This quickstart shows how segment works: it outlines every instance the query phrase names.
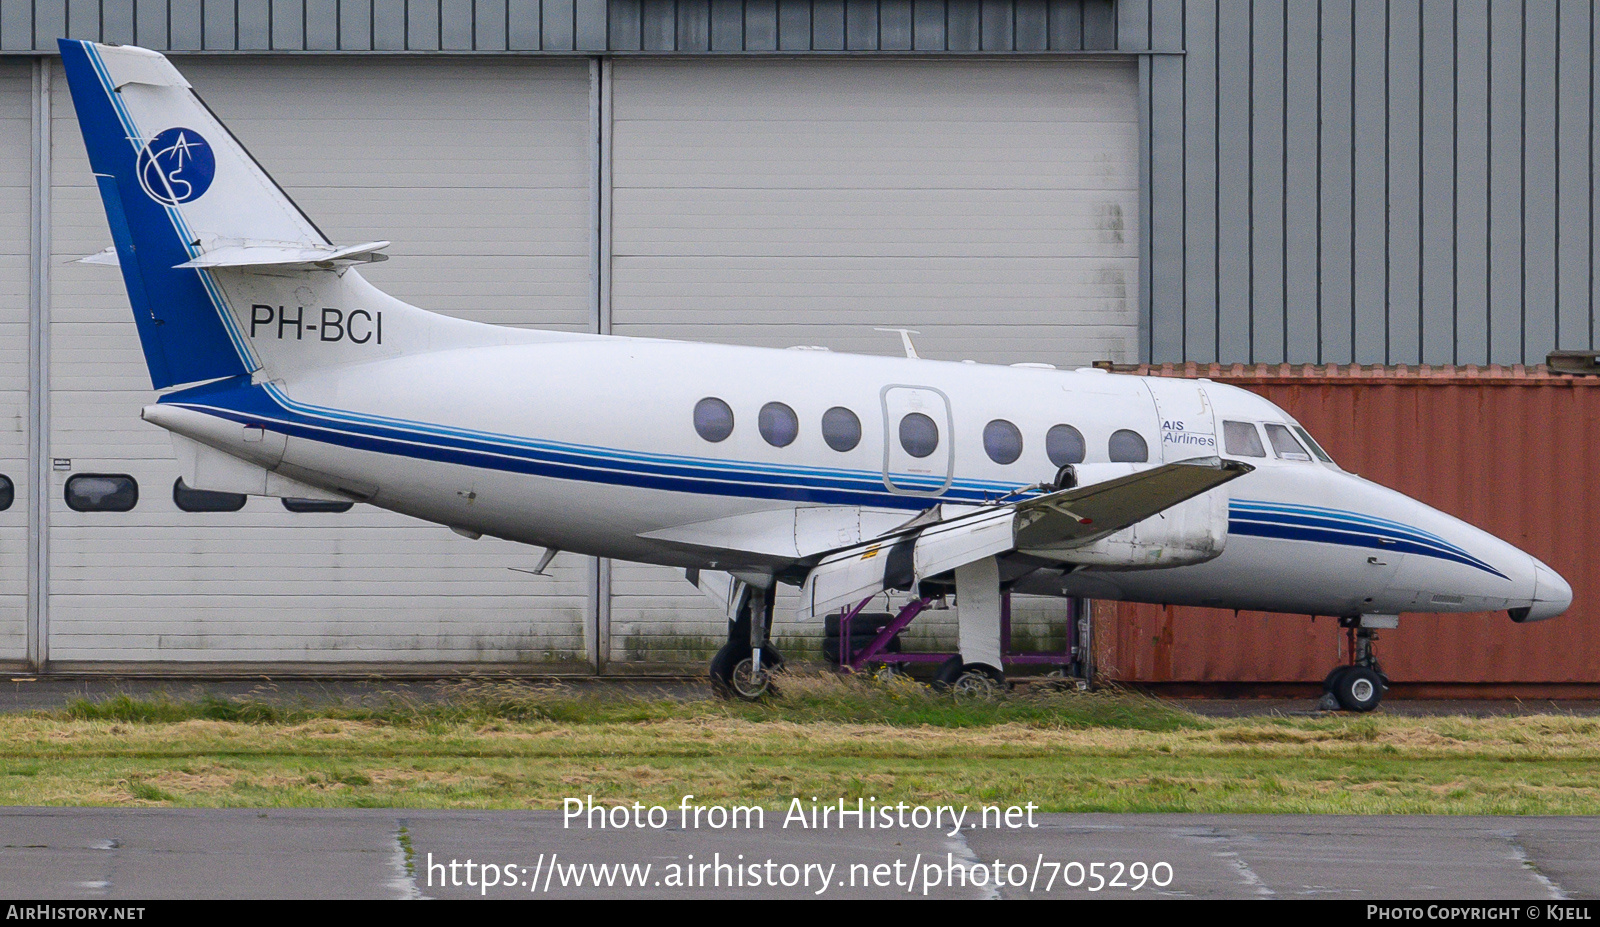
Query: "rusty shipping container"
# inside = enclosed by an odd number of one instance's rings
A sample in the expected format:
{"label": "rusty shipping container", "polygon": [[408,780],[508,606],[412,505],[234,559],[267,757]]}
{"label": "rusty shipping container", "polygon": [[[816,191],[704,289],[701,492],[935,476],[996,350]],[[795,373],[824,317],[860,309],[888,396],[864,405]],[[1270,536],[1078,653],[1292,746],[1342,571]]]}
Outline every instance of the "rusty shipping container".
{"label": "rusty shipping container", "polygon": [[[1256,392],[1288,411],[1311,431],[1343,468],[1419,499],[1510,541],[1548,563],[1569,580],[1574,590],[1573,608],[1555,620],[1515,626],[1504,613],[1465,615],[1405,615],[1398,630],[1381,631],[1378,656],[1400,695],[1516,694],[1528,697],[1600,696],[1600,527],[1595,518],[1600,456],[1600,378],[1552,374],[1544,367],[1341,367],[1191,365],[1129,368],[1125,372],[1214,379]],[[1331,618],[1100,602],[1095,619],[1096,659],[1103,678],[1175,690],[1269,692],[1317,683],[1346,656],[1345,635]]]}

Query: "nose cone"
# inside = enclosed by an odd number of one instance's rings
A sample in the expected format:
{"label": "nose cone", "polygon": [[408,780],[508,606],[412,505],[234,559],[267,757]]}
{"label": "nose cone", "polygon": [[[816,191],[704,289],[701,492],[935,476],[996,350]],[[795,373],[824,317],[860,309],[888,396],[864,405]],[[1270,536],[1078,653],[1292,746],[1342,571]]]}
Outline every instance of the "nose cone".
{"label": "nose cone", "polygon": [[1512,610],[1513,620],[1522,623],[1544,620],[1558,616],[1570,607],[1572,600],[1572,592],[1570,584],[1551,568],[1536,558],[1530,558],[1533,562],[1535,580],[1532,601],[1527,607]]}

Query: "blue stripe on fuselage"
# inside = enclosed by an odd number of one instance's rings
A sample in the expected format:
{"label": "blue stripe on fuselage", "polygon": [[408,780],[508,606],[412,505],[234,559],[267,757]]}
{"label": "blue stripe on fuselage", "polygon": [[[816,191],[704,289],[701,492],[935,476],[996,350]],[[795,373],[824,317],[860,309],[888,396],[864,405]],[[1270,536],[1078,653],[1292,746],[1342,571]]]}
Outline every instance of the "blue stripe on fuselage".
{"label": "blue stripe on fuselage", "polygon": [[[752,462],[665,455],[545,441],[331,409],[297,402],[273,387],[251,385],[243,378],[231,378],[171,394],[159,401],[292,436],[353,449],[529,475],[669,491],[798,502],[920,509],[937,500],[979,503],[1016,488],[1006,483],[957,479],[945,493],[911,496],[887,492],[879,472],[769,465]],[[1439,536],[1398,522],[1343,510],[1252,500],[1230,502],[1230,534],[1410,553],[1460,563],[1506,578],[1500,572]],[[932,491],[943,482],[923,478]]]}
{"label": "blue stripe on fuselage", "polygon": [[1251,500],[1233,500],[1230,504],[1229,534],[1287,540],[1295,540],[1414,554],[1468,565],[1502,578],[1509,578],[1489,564],[1435,534],[1402,523],[1338,509]]}
{"label": "blue stripe on fuselage", "polygon": [[293,436],[354,449],[539,476],[674,491],[789,501],[915,509],[926,508],[932,499],[978,503],[1016,489],[1016,485],[981,481],[958,481],[943,493],[933,493],[945,483],[942,479],[907,476],[904,481],[918,480],[929,489],[928,494],[911,496],[887,492],[881,473],[817,468],[773,467],[759,463],[658,455],[544,441],[322,409],[294,402],[280,393],[234,380],[209,384],[163,397],[161,402]]}

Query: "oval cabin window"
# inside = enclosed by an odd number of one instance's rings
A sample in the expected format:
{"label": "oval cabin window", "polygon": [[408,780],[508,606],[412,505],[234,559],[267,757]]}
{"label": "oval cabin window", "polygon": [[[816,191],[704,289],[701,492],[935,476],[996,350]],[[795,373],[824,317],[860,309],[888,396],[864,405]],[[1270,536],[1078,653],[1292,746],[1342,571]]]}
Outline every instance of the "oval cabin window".
{"label": "oval cabin window", "polygon": [[1113,462],[1146,462],[1148,458],[1148,448],[1145,439],[1136,432],[1126,429],[1120,429],[1113,433],[1108,442],[1109,459]]}
{"label": "oval cabin window", "polygon": [[793,409],[782,402],[769,402],[762,407],[758,414],[758,431],[766,442],[775,447],[785,447],[794,442],[799,433],[799,420]]}
{"label": "oval cabin window", "polygon": [[706,441],[714,443],[721,442],[730,436],[734,427],[734,417],[731,408],[723,400],[713,397],[707,397],[699,401],[694,408],[693,421],[696,432]]}
{"label": "oval cabin window", "polygon": [[1058,467],[1082,463],[1086,458],[1086,443],[1080,431],[1073,426],[1066,424],[1058,424],[1049,429],[1046,436],[1046,452],[1050,461]]}
{"label": "oval cabin window", "polygon": [[1023,449],[1023,439],[1020,429],[1014,424],[1006,420],[996,419],[986,425],[983,434],[983,442],[985,450],[990,459],[996,463],[1004,465],[1014,463],[1021,456]]}
{"label": "oval cabin window", "polygon": [[932,418],[922,413],[913,412],[908,414],[901,419],[899,426],[899,438],[902,446],[907,453],[916,458],[925,458],[934,453],[939,443],[939,433],[937,425]]}
{"label": "oval cabin window", "polygon": [[862,427],[858,416],[852,411],[843,407],[832,407],[825,412],[821,420],[821,429],[825,443],[832,449],[839,452],[847,452],[858,446],[862,436]]}

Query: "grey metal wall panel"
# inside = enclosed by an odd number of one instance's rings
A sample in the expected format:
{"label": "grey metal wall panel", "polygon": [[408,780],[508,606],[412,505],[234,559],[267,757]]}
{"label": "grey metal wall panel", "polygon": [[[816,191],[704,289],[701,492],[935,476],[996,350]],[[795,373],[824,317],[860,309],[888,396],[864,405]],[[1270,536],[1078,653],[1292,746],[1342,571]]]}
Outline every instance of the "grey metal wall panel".
{"label": "grey metal wall panel", "polygon": [[1285,326],[1285,200],[1287,189],[1285,178],[1286,112],[1285,7],[1279,4],[1252,4],[1252,54],[1250,76],[1251,121],[1250,126],[1250,302],[1249,325],[1252,354],[1267,362],[1281,361],[1284,356]]}
{"label": "grey metal wall panel", "polygon": [[1557,189],[1556,144],[1556,118],[1559,101],[1557,94],[1559,5],[1551,2],[1548,15],[1527,15],[1525,23],[1522,115],[1523,241],[1523,280],[1522,357],[1542,358],[1556,347],[1556,271],[1559,260],[1556,214]]}
{"label": "grey metal wall panel", "polygon": [[[1318,96],[1320,108],[1320,259],[1319,300],[1320,358],[1348,360],[1353,351],[1354,309],[1354,206],[1352,178],[1354,143],[1354,95],[1353,0],[1323,0],[1318,47],[1322,81]],[[1290,356],[1290,361],[1302,361],[1307,358]]]}
{"label": "grey metal wall panel", "polygon": [[1352,196],[1353,310],[1352,330],[1353,358],[1357,363],[1382,363],[1387,351],[1388,232],[1389,228],[1387,160],[1388,156],[1387,39],[1388,12],[1386,5],[1355,0],[1351,41],[1353,50]]}
{"label": "grey metal wall panel", "polygon": [[1523,98],[1523,10],[1521,0],[1489,0],[1489,150],[1488,261],[1490,273],[1487,304],[1480,310],[1486,315],[1488,359],[1521,355],[1523,308],[1523,275],[1526,257],[1523,218],[1524,197],[1522,132],[1524,123]]}
{"label": "grey metal wall panel", "polygon": [[1587,117],[1593,106],[1591,79],[1593,29],[1591,4],[1583,0],[1563,0],[1559,9],[1559,68],[1557,92],[1556,184],[1557,208],[1555,221],[1557,261],[1555,280],[1556,341],[1564,345],[1592,344],[1593,301],[1589,284],[1592,276],[1592,218],[1593,122]]}
{"label": "grey metal wall panel", "polygon": [[[60,472],[51,491],[51,653],[54,660],[485,662],[582,663],[592,582],[585,558],[562,555],[550,580],[509,571],[530,565],[538,551],[490,539],[467,541],[446,530],[363,506],[338,515],[291,515],[275,500],[254,498],[237,514],[179,512],[170,496],[177,473],[168,436],[138,421],[138,409],[153,398],[118,273],[69,261],[102,248],[110,240],[65,86],[56,74],[51,358],[52,456],[72,459],[74,472],[130,473],[140,481],[141,501],[130,513],[76,513],[64,506]],[[279,59],[190,59],[183,70],[242,141],[336,241],[394,239],[394,259],[365,270],[371,282],[418,305],[484,321],[581,330],[590,325],[588,68],[586,61]],[[2,188],[16,158],[0,155]],[[6,517],[0,512],[0,558],[5,558]],[[0,638],[4,637],[4,582],[0,577]],[[0,473],[5,471],[6,435],[0,431]],[[0,372],[27,368],[4,356]],[[0,355],[4,354],[4,317],[0,311]],[[14,133],[0,132],[2,152]]]}
{"label": "grey metal wall panel", "polygon": [[[1590,142],[1595,120],[1594,0],[1529,3],[1519,0],[1328,0],[1283,5],[1237,0],[1123,0],[1116,15],[1154,24],[1176,15],[1184,19],[1181,68],[1152,62],[1147,104],[1152,163],[1181,146],[1183,171],[1151,171],[1150,357],[1157,361],[1537,363],[1552,348],[1590,348],[1595,290]],[[1172,224],[1186,230],[1175,256],[1162,230]],[[1181,286],[1167,278],[1173,265],[1181,269]],[[1169,334],[1176,326],[1186,333],[1180,344]],[[1151,36],[1149,48],[1171,48]]]}
{"label": "grey metal wall panel", "polygon": [[1419,4],[1395,4],[1389,10],[1387,27],[1386,150],[1386,211],[1388,215],[1386,269],[1386,347],[1384,357],[1389,363],[1420,363],[1422,307],[1420,297],[1424,218],[1420,212],[1424,180],[1421,170],[1422,162],[1421,61],[1422,57],[1421,8]]}
{"label": "grey metal wall panel", "polygon": [[1319,352],[1321,212],[1320,26],[1318,5],[1309,3],[1287,4],[1284,35],[1284,197],[1283,316],[1284,358],[1316,356]]}
{"label": "grey metal wall panel", "polygon": [[[1526,3],[1521,0],[1331,0],[1283,5],[1236,0],[1125,0],[1117,15],[1156,23],[1182,16],[1181,66],[1152,62],[1147,103],[1152,163],[1181,148],[1182,170],[1151,170],[1150,359],[1240,362],[1486,363],[1540,362],[1549,349],[1594,347],[1595,255],[1594,240],[1595,0]],[[1183,227],[1178,243],[1162,230]],[[1171,48],[1151,34],[1149,48]]]}
{"label": "grey metal wall panel", "polygon": [[1241,61],[1245,66],[1218,70],[1215,107],[1216,133],[1216,261],[1217,350],[1223,357],[1251,353],[1252,218],[1251,213],[1252,69],[1251,0],[1220,0],[1216,13],[1217,60]]}
{"label": "grey metal wall panel", "polygon": [[436,51],[457,53],[605,51],[671,53],[737,52],[840,53],[848,51],[987,52],[1075,52],[1125,48],[1120,36],[1126,32],[1114,0],[7,0],[0,18],[0,51],[53,51],[58,36],[140,44],[165,51],[282,51],[353,52]]}
{"label": "grey metal wall panel", "polygon": [[1452,0],[1424,0],[1421,11],[1421,49],[1418,66],[1421,73],[1420,170],[1418,206],[1421,234],[1418,284],[1420,309],[1420,363],[1449,364],[1455,362],[1456,246],[1455,204],[1459,187],[1455,169],[1456,147],[1455,119],[1458,102],[1455,83],[1455,6]]}
{"label": "grey metal wall panel", "polygon": [[1185,227],[1183,264],[1185,276],[1183,313],[1185,357],[1214,356],[1218,354],[1218,262],[1219,206],[1217,187],[1219,133],[1217,129],[1218,106],[1217,9],[1209,3],[1183,4],[1185,45],[1189,51],[1184,60],[1183,120],[1185,161],[1182,173]]}
{"label": "grey metal wall panel", "polygon": [[[1149,62],[1149,97],[1144,102],[1146,109],[1149,174],[1149,291],[1145,311],[1150,312],[1148,356],[1182,356],[1184,352],[1184,260],[1185,246],[1184,207],[1185,138],[1183,130],[1184,57],[1155,57]],[[1181,47],[1184,22],[1176,5],[1164,5],[1152,10],[1149,35],[1165,47]]]}

